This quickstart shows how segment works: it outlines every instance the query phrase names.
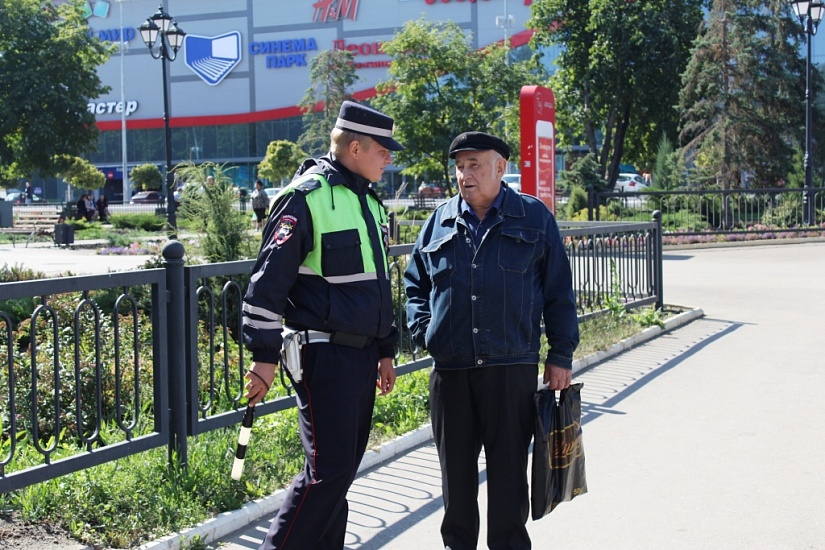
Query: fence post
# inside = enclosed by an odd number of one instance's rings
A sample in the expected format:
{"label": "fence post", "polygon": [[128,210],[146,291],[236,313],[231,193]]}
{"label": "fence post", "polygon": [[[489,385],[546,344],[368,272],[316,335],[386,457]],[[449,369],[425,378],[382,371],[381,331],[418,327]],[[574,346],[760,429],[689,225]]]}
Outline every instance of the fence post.
{"label": "fence post", "polygon": [[594,221],[594,208],[596,208],[597,199],[596,199],[594,186],[590,185],[587,186],[588,204],[588,221]]}
{"label": "fence post", "polygon": [[399,237],[399,226],[396,219],[397,215],[395,211],[388,212],[389,237],[391,242],[397,244],[400,242]]}
{"label": "fence post", "polygon": [[163,262],[166,272],[167,298],[166,302],[167,312],[167,324],[166,328],[168,352],[167,359],[169,370],[169,389],[170,437],[168,447],[169,464],[172,465],[175,455],[182,469],[187,467],[187,407],[185,377],[185,351],[186,347],[184,324],[185,319],[184,246],[178,240],[168,240],[162,250]]}
{"label": "fence post", "polygon": [[655,251],[654,266],[655,274],[654,278],[657,298],[656,305],[656,310],[662,310],[664,306],[663,293],[663,250],[662,211],[656,210],[652,213],[656,226],[653,246]]}

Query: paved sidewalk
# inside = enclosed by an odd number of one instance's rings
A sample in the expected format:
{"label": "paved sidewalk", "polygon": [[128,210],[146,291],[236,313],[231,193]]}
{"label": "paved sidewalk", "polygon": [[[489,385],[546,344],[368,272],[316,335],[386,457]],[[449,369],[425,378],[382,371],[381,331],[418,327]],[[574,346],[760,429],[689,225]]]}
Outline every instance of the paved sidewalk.
{"label": "paved sidewalk", "polygon": [[[563,505],[546,518],[528,524],[535,548],[604,549],[780,549],[825,548],[825,478],[821,471],[825,454],[823,389],[825,385],[825,339],[818,335],[825,304],[822,282],[825,271],[825,243],[666,251],[665,267],[666,303],[702,307],[706,317],[577,374],[576,379],[584,382],[584,433],[589,493]],[[433,445],[428,442],[359,477],[350,491],[351,507],[346,548],[406,550],[441,547],[438,531],[442,512],[439,468]],[[273,512],[208,546],[228,550],[244,550],[258,548]],[[486,504],[486,485],[479,490],[483,517]],[[486,547],[482,531],[479,547]]]}
{"label": "paved sidewalk", "polygon": [[9,267],[22,266],[52,276],[68,273],[75,275],[103,274],[113,271],[133,270],[142,267],[152,255],[99,255],[98,250],[106,245],[105,239],[95,241],[77,241],[75,248],[57,247],[47,242],[32,242],[27,248],[24,243],[18,243],[15,247],[11,244],[0,244],[0,268],[4,265]]}
{"label": "paved sidewalk", "polygon": [[[825,410],[825,339],[820,335],[824,305],[825,243],[775,245],[665,251],[665,303],[703,308],[705,317],[578,373],[576,379],[584,382],[584,433],[589,493],[563,505],[543,520],[528,523],[534,548],[597,549],[778,549],[825,548],[825,477],[823,473]],[[437,457],[426,432],[414,435],[411,449],[400,443],[382,453],[399,455],[393,460],[373,467],[358,478],[350,491],[351,509],[346,548],[399,550],[440,548],[441,492]],[[22,252],[17,263],[41,270],[105,273],[119,260],[142,263],[145,258],[96,256],[93,251],[0,247],[0,266]],[[257,548],[277,507],[277,494],[206,524],[234,521],[231,532],[209,542],[209,549],[246,550]],[[144,545],[153,550],[179,547],[179,535]],[[486,507],[486,484],[479,490],[483,517]],[[479,548],[486,547],[482,531]]]}

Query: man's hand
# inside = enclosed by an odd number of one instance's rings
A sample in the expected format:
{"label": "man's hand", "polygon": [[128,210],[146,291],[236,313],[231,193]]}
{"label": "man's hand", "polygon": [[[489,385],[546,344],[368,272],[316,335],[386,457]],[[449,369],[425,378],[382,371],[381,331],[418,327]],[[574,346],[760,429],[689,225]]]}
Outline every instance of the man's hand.
{"label": "man's hand", "polygon": [[379,360],[378,367],[378,377],[376,384],[379,390],[379,397],[389,393],[393,390],[396,379],[396,374],[394,370],[393,362],[392,358],[383,358]]}
{"label": "man's hand", "polygon": [[245,396],[249,401],[249,405],[254,406],[263,399],[268,392],[274,379],[277,365],[273,363],[253,362],[249,370],[246,374],[244,378],[248,380],[245,386],[246,392]]}
{"label": "man's hand", "polygon": [[544,383],[548,385],[548,389],[553,390],[560,390],[565,389],[571,385],[572,381],[572,370],[560,367],[547,363],[545,367],[543,378]]}

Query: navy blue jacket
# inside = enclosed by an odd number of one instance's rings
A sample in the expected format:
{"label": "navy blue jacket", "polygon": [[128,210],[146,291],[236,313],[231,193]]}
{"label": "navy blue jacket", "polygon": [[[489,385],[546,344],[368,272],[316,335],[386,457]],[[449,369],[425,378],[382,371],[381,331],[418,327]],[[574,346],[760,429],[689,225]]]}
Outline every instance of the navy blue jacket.
{"label": "navy blue jacket", "polygon": [[572,368],[572,357],[579,340],[577,314],[570,267],[554,217],[544,204],[534,197],[520,194],[504,186],[504,199],[492,225],[477,247],[460,212],[460,196],[454,197],[438,208],[424,225],[415,244],[405,276],[407,320],[415,342],[428,350],[438,369],[458,369],[498,365],[538,363],[541,336],[540,325],[543,318],[550,350],[545,362],[564,368]]}
{"label": "navy blue jacket", "polygon": [[[322,245],[313,241],[313,215],[340,216],[347,214],[336,208],[331,195],[328,209],[322,212],[309,212],[306,193],[324,193],[320,185],[306,185],[293,192],[278,194],[263,233],[262,244],[244,300],[243,309],[243,338],[255,361],[277,363],[280,359],[283,326],[329,332],[339,331],[374,338],[379,346],[380,357],[394,357],[398,336],[394,321],[391,287],[388,277],[345,284],[333,284],[322,277],[300,273],[301,265],[311,250]],[[359,197],[373,194],[366,179],[349,171],[331,156],[305,162],[295,177],[314,172],[323,174],[331,186],[344,186]],[[387,219],[374,220],[364,201],[361,214],[371,228],[381,226],[371,234],[371,244],[376,264],[385,262],[381,249],[385,245]],[[347,248],[336,256],[338,275],[356,274],[363,267]]]}

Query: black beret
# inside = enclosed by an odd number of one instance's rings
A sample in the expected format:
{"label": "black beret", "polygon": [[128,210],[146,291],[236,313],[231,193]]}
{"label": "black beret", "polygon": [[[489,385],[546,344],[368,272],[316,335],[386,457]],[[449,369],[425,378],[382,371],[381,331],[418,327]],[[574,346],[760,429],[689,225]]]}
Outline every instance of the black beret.
{"label": "black beret", "polygon": [[510,152],[510,147],[500,138],[484,132],[470,131],[472,132],[465,132],[457,136],[452,142],[449,149],[449,158],[454,159],[457,152],[461,151],[474,150],[480,151],[487,150],[496,150],[504,159],[509,160]]}
{"label": "black beret", "polygon": [[405,148],[392,138],[394,122],[392,118],[376,110],[352,101],[344,101],[341,106],[335,127],[370,136],[377,142],[389,150],[394,151],[399,151]]}

